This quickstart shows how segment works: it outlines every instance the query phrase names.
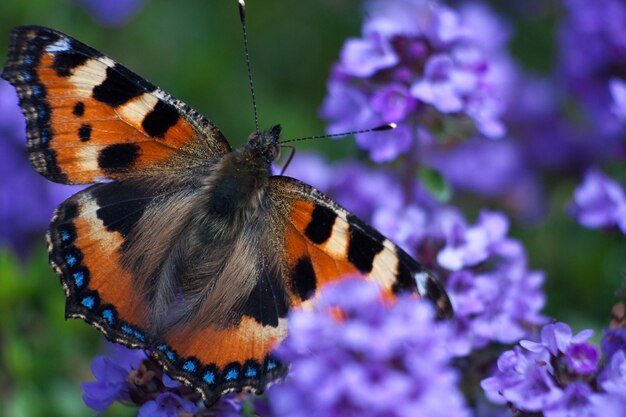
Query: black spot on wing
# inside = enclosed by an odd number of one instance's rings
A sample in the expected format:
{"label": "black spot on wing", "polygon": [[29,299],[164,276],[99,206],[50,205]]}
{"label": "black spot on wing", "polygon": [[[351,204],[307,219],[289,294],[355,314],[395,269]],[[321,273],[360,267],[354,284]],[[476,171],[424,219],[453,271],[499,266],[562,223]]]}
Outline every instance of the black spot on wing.
{"label": "black spot on wing", "polygon": [[79,140],[85,142],[85,141],[89,141],[91,137],[92,127],[92,126],[88,124],[84,124],[79,128],[78,133]]}
{"label": "black spot on wing", "polygon": [[[113,67],[106,68],[106,78],[102,83],[94,88],[92,93],[94,98],[99,101],[114,107],[120,106],[131,99],[144,93],[144,89],[123,74],[131,72],[129,71],[119,71],[123,67],[117,64]],[[138,77],[133,74],[134,78]]]}
{"label": "black spot on wing", "polygon": [[131,168],[139,157],[140,153],[140,147],[136,144],[129,143],[131,144],[116,144],[110,145],[100,151],[98,158],[98,164],[101,169],[106,170],[122,170]]}
{"label": "black spot on wing", "polygon": [[414,274],[423,270],[423,267],[415,260],[398,247],[396,247],[396,254],[399,260],[396,273],[396,279],[392,287],[392,291],[396,293],[417,292],[417,286]]}
{"label": "black spot on wing", "polygon": [[79,101],[74,106],[73,110],[73,114],[78,117],[80,117],[84,115],[85,107],[84,103]]}
{"label": "black spot on wing", "polygon": [[287,300],[287,295],[281,286],[274,284],[277,281],[264,270],[243,306],[243,314],[253,318],[257,322],[264,326],[278,327],[279,319],[286,317],[289,307]]}
{"label": "black spot on wing", "polygon": [[317,286],[316,275],[309,257],[302,257],[297,262],[292,272],[291,281],[291,286],[294,291],[302,301],[309,299],[314,293]]}
{"label": "black spot on wing", "polygon": [[142,123],[142,126],[149,135],[153,137],[163,137],[170,127],[174,126],[180,117],[179,112],[172,106],[160,100],[159,100],[151,111],[145,117]]}
{"label": "black spot on wing", "polygon": [[77,52],[73,50],[65,51],[54,53],[54,59],[52,67],[56,72],[58,76],[63,77],[68,77],[72,75],[74,69],[85,64],[90,58],[83,54]]}
{"label": "black spot on wing", "polygon": [[141,217],[154,196],[151,192],[135,184],[122,182],[112,182],[114,183],[99,184],[91,188],[91,193],[97,204],[98,208],[96,212],[97,217],[102,221],[105,228],[110,232],[114,231],[120,233],[123,237],[127,237]]}
{"label": "black spot on wing", "polygon": [[349,226],[350,241],[348,247],[348,260],[362,273],[368,273],[372,271],[374,258],[383,248],[383,243],[385,239],[380,233],[360,220],[353,215],[349,215],[347,219]]}
{"label": "black spot on wing", "polygon": [[327,241],[331,235],[333,226],[337,215],[333,210],[321,205],[316,205],[313,211],[311,220],[305,230],[305,235],[314,243],[321,244]]}

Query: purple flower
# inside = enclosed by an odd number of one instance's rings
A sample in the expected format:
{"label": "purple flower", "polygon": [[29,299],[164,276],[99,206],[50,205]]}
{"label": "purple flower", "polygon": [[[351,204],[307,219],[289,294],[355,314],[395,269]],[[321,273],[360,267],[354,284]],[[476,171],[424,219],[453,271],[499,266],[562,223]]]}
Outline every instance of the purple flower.
{"label": "purple flower", "polygon": [[616,78],[614,78],[609,81],[609,87],[613,102],[611,109],[616,116],[623,122],[626,121],[626,81]]}
{"label": "purple flower", "polygon": [[623,233],[626,233],[626,195],[622,186],[615,181],[607,177],[602,173],[596,170],[591,170],[586,175],[582,183],[574,192],[574,201],[570,208],[571,213],[582,225],[592,228],[610,227],[617,226],[621,229]]}
{"label": "purple flower", "polygon": [[92,16],[97,21],[104,26],[120,26],[126,24],[139,10],[142,7],[145,0],[74,0],[83,6]]}
{"label": "purple flower", "polygon": [[575,416],[586,417],[592,417],[597,416],[596,411],[591,399],[592,393],[592,389],[588,384],[581,382],[576,382],[567,386],[563,393],[563,395],[558,402],[551,406],[544,408],[543,413],[545,417],[571,417]]}
{"label": "purple flower", "polygon": [[610,359],[616,352],[621,351],[626,352],[626,328],[619,328],[617,329],[609,329],[605,330],[601,343],[603,353],[606,357]]}
{"label": "purple flower", "polygon": [[563,323],[555,323],[543,326],[540,342],[523,341],[511,351],[504,352],[498,361],[498,367],[493,376],[483,380],[481,384],[487,396],[491,401],[501,404],[508,402],[518,410],[526,412],[541,411],[547,417],[576,416],[623,415],[626,410],[626,351],[617,351],[602,370],[598,369],[599,357],[597,348],[585,342],[592,334],[592,330],[586,330],[574,335],[569,326]]}
{"label": "purple flower", "polygon": [[490,197],[497,197],[512,189],[514,185],[519,184],[523,177],[527,176],[519,147],[513,142],[509,140],[495,141],[483,138],[465,140],[451,149],[433,149],[426,157],[428,164],[443,173],[446,179],[456,187]]}
{"label": "purple flower", "polygon": [[192,416],[199,408],[193,403],[185,400],[173,393],[167,392],[158,395],[158,397],[154,400],[149,401],[142,405],[139,410],[138,417],[181,417],[182,413],[187,413],[188,416]]}
{"label": "purple flower", "polygon": [[284,360],[292,363],[292,371],[284,383],[271,388],[268,393],[275,415],[280,417],[324,415],[329,417],[351,415],[374,416],[403,416],[418,415],[441,416],[468,416],[462,396],[456,386],[459,376],[447,365],[451,354],[445,349],[450,330],[445,324],[435,322],[431,306],[408,297],[398,299],[392,306],[384,302],[379,287],[372,282],[354,278],[325,286],[308,311],[298,310],[289,315],[289,335],[278,349],[277,354]]}
{"label": "purple flower", "polygon": [[620,124],[613,111],[610,83],[613,78],[620,75],[620,69],[626,57],[626,6],[622,0],[600,0],[591,2],[583,0],[562,0],[567,13],[560,27],[559,40],[561,56],[560,71],[567,87],[580,101],[601,138],[605,139],[619,134]]}
{"label": "purple flower", "polygon": [[505,239],[508,229],[508,221],[503,214],[486,212],[482,212],[476,225],[472,227],[466,227],[463,220],[449,225],[451,227],[446,232],[446,246],[438,253],[437,260],[440,265],[451,270],[456,271],[467,266],[473,266],[486,260],[495,251],[497,246],[502,245],[507,245],[509,242]]}
{"label": "purple flower", "polygon": [[598,350],[595,346],[585,343],[571,345],[567,350],[565,358],[568,369],[572,372],[582,375],[592,374],[592,373],[596,372],[599,359],[599,354]]}
{"label": "purple flower", "polygon": [[48,226],[55,207],[81,187],[62,186],[49,182],[36,172],[29,161],[27,156],[24,118],[17,104],[18,98],[14,88],[6,81],[0,79],[0,175],[3,179],[0,186],[0,246],[9,246],[23,257],[27,255],[33,242],[39,242]]}
{"label": "purple flower", "polygon": [[[500,97],[504,84],[499,70],[507,55],[504,49],[509,33],[485,7],[468,7],[461,13],[443,6],[436,0],[379,0],[368,3],[368,17],[363,25],[362,38],[348,40],[342,50],[340,61],[333,69],[328,85],[328,95],[320,112],[329,122],[329,133],[374,127],[383,123],[394,122],[398,124],[397,130],[357,135],[357,144],[370,152],[371,159],[377,162],[388,161],[419,147],[432,147],[431,135],[440,133],[442,123],[452,123],[462,128],[463,121],[469,119],[481,134],[493,138],[502,136],[506,130],[500,120],[504,103]],[[495,35],[491,42],[478,34],[483,27],[484,22]],[[494,33],[502,31],[499,37]]]}
{"label": "purple flower", "polygon": [[113,402],[118,401],[126,402],[130,401],[128,377],[130,371],[138,368],[142,360],[146,358],[145,353],[141,350],[129,349],[117,344],[109,344],[108,346],[111,353],[107,355],[98,356],[93,359],[91,366],[91,370],[96,379],[96,382],[86,382],[81,385],[84,393],[83,400],[87,406],[101,412],[108,408]]}
{"label": "purple flower", "polygon": [[571,345],[576,344],[581,344],[588,340],[593,334],[593,330],[584,330],[573,336],[571,328],[567,324],[559,322],[547,324],[541,329],[541,343],[526,340],[519,342],[523,347],[531,351],[536,352],[547,350],[551,355],[555,356],[567,353]]}
{"label": "purple flower", "polygon": [[411,205],[403,208],[389,207],[382,207],[375,212],[372,219],[372,224],[383,234],[405,250],[410,252],[422,239],[426,237],[425,232],[427,229],[427,215],[423,209],[415,205]]}
{"label": "purple flower", "polygon": [[367,77],[371,76],[379,70],[394,66],[399,60],[387,38],[376,34],[366,39],[348,39],[344,45],[341,53],[343,69],[347,74],[357,77]]}
{"label": "purple flower", "polygon": [[550,364],[547,351],[539,352],[526,351],[517,346],[512,350],[506,351],[498,358],[496,375],[482,381],[481,385],[490,401],[500,404],[510,402],[517,407],[529,411],[538,411],[553,404],[561,398],[563,393],[551,377],[553,370]]}
{"label": "purple flower", "polygon": [[621,396],[626,403],[626,351],[620,350],[613,355],[599,378],[600,384],[605,392]]}

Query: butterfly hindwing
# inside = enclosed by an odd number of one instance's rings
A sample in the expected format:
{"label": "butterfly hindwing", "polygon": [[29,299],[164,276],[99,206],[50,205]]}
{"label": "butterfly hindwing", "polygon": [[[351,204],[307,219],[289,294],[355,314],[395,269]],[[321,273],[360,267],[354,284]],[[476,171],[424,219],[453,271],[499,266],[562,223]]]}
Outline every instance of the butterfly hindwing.
{"label": "butterfly hindwing", "polygon": [[91,183],[103,178],[119,179],[137,172],[174,170],[184,163],[188,167],[207,159],[230,151],[230,146],[216,127],[189,107],[101,53],[58,31],[38,26],[16,27],[12,32],[9,49],[9,59],[1,75],[16,87],[27,123],[28,150],[31,161],[38,171],[52,181],[71,184]]}
{"label": "butterfly hindwing", "polygon": [[[286,335],[286,316],[290,306],[286,295],[279,285],[271,284],[281,279],[268,270],[261,274],[236,315],[226,325],[193,321],[177,326],[162,339],[154,339],[150,333],[151,301],[142,284],[139,276],[129,266],[127,255],[136,253],[133,245],[138,244],[142,249],[145,242],[132,240],[148,219],[149,226],[155,226],[155,213],[172,224],[175,213],[181,213],[179,202],[190,195],[183,183],[160,189],[145,179],[134,179],[93,185],[69,198],[56,210],[48,235],[50,262],[60,277],[66,293],[66,316],[81,318],[99,328],[109,340],[137,348],[149,348],[153,357],[164,366],[171,376],[189,384],[198,390],[207,404],[214,403],[223,393],[244,390],[261,393],[270,382],[284,376],[287,367],[272,357],[271,352]],[[167,241],[176,240],[175,235],[170,238],[159,235]],[[181,215],[181,225],[189,216]],[[149,265],[142,263],[144,270]]]}
{"label": "butterfly hindwing", "polygon": [[357,275],[376,281],[391,296],[401,293],[413,293],[433,301],[441,317],[449,317],[452,313],[450,302],[438,279],[396,245],[377,231],[314,188],[297,180],[287,177],[272,177],[272,185],[278,199],[287,207],[285,216],[288,220],[285,227],[284,238],[284,256],[287,272],[285,278],[288,282],[296,305],[311,299],[323,284],[351,275]]}
{"label": "butterfly hindwing", "polygon": [[72,196],[58,207],[51,223],[48,236],[50,262],[60,278],[66,293],[66,316],[79,317],[96,326],[111,340],[133,347],[146,347],[147,307],[131,273],[123,267],[121,255],[127,234],[131,231],[146,208],[155,197],[152,191],[113,182],[94,185]]}

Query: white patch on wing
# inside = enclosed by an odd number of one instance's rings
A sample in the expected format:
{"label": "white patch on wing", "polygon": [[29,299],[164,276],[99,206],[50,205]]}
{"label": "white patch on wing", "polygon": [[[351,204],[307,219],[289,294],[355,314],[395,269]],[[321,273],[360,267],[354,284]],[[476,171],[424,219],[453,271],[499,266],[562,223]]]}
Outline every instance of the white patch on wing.
{"label": "white patch on wing", "polygon": [[394,250],[388,247],[390,243],[387,239],[384,244],[384,248],[374,257],[372,270],[369,274],[369,276],[384,287],[390,289],[396,283],[399,259]]}
{"label": "white patch on wing", "polygon": [[62,164],[68,163],[76,164],[80,166],[80,171],[86,172],[91,171],[100,171],[100,168],[98,164],[98,158],[99,152],[101,148],[97,146],[81,146],[76,148],[76,156],[68,157],[72,159],[72,161],[58,161]]}
{"label": "white patch on wing", "polygon": [[54,43],[49,45],[46,47],[46,51],[49,52],[53,53],[67,51],[71,49],[70,43],[69,39],[65,38],[61,38],[61,39]]}
{"label": "white patch on wing", "polygon": [[148,93],[145,93],[129,101],[125,104],[116,108],[116,110],[121,117],[127,122],[138,128],[140,127],[146,115],[151,112],[159,100],[158,98]]}
{"label": "white patch on wing", "polygon": [[73,70],[73,75],[69,78],[69,82],[75,87],[73,93],[80,97],[85,98],[91,96],[93,88],[103,83],[107,77],[106,71],[108,67],[113,67],[116,63],[108,57],[102,57],[101,58],[88,60],[84,65],[78,67]]}
{"label": "white patch on wing", "polygon": [[341,217],[337,217],[334,222],[330,237],[323,245],[323,250],[335,258],[343,258],[346,256],[349,242],[349,223],[341,219]]}
{"label": "white patch on wing", "polygon": [[428,273],[424,271],[420,272],[415,273],[414,277],[416,281],[418,289],[419,294],[423,297],[426,296],[427,292],[427,283],[430,278]]}

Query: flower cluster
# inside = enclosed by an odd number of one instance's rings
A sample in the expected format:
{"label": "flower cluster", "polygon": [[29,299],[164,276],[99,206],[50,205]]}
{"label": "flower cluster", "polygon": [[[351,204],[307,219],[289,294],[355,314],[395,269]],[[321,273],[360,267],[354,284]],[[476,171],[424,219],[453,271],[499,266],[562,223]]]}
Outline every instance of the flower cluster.
{"label": "flower cluster", "polygon": [[400,124],[394,132],[380,132],[357,135],[357,143],[369,152],[372,160],[379,162],[392,160],[420,144],[432,144],[434,130],[443,124],[455,120],[458,127],[463,118],[471,120],[479,132],[491,138],[502,136],[506,131],[500,120],[502,110],[496,61],[490,62],[490,57],[499,55],[483,45],[486,38],[493,44],[499,37],[487,36],[477,38],[476,33],[487,34],[473,30],[470,25],[482,23],[483,19],[476,19],[476,9],[468,9],[468,18],[464,21],[462,14],[441,4],[435,0],[402,0],[380,1],[370,3],[362,37],[348,40],[344,45],[339,63],[333,68],[328,87],[329,94],[322,109],[323,117],[330,121],[329,131],[333,133],[369,128],[385,123],[394,122]]}
{"label": "flower cluster", "polygon": [[[432,306],[405,296],[389,306],[376,284],[356,278],[327,285],[316,298],[310,311],[293,311],[289,318],[289,335],[276,351],[280,358],[292,364],[292,371],[284,383],[271,388],[268,393],[275,415],[283,417],[300,416],[417,416],[469,416],[463,397],[457,387],[458,375],[449,365],[451,355],[446,346],[451,332],[445,323],[435,322]],[[446,398],[446,407],[441,407],[440,398]]]}
{"label": "flower cluster", "polygon": [[389,171],[373,170],[356,163],[328,165],[318,156],[304,154],[296,156],[287,174],[307,181],[316,168],[326,173],[334,180],[331,185],[325,180],[330,195],[343,205],[358,208],[357,213],[426,266],[438,273],[445,283],[455,309],[455,353],[464,355],[491,342],[512,343],[529,336],[529,331],[546,320],[540,313],[546,300],[542,290],[544,276],[542,272],[529,270],[525,251],[520,242],[508,236],[509,221],[503,213],[483,211],[472,226],[456,208],[435,203],[417,184],[411,184],[407,191],[401,188],[399,177]]}
{"label": "flower cluster", "polygon": [[[540,342],[523,341],[512,350],[504,352],[499,358],[495,374],[481,383],[490,401],[503,404],[508,403],[518,410],[529,412],[542,411],[545,417],[557,417],[569,415],[600,416],[623,416],[626,411],[626,351],[623,347],[604,352],[605,358],[600,363],[600,353],[597,347],[587,342],[593,332],[587,329],[573,336],[570,326],[563,323],[556,323],[543,326]],[[620,334],[622,339],[626,336],[626,328],[615,332]]]}

